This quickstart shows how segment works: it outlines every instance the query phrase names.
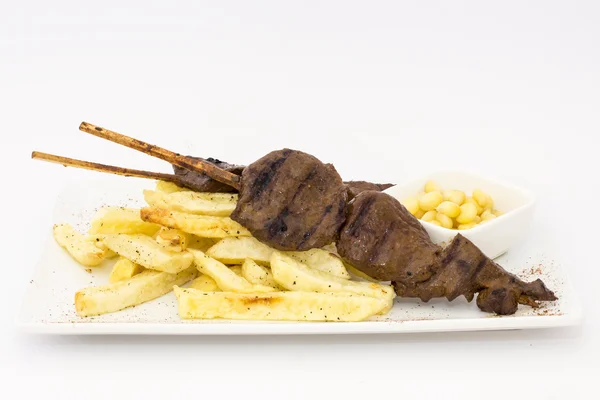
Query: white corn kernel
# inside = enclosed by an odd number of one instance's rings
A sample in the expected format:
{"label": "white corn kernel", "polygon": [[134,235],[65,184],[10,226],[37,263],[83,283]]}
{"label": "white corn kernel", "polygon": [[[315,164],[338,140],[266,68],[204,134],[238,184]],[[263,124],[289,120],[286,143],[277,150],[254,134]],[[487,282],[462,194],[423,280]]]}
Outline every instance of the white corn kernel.
{"label": "white corn kernel", "polygon": [[477,210],[476,206],[471,203],[466,203],[460,206],[461,212],[457,218],[456,216],[456,221],[461,224],[467,224],[472,222],[477,215]]}
{"label": "white corn kernel", "polygon": [[488,221],[497,218],[491,211],[487,210],[486,210],[481,214],[481,219],[484,221]]}
{"label": "white corn kernel", "polygon": [[435,210],[431,210],[426,212],[421,219],[421,220],[425,221],[430,222],[436,219],[437,213]]}
{"label": "white corn kernel", "polygon": [[483,212],[483,208],[471,197],[467,197],[463,205],[466,204],[472,204],[475,206],[477,215],[481,214]]}
{"label": "white corn kernel", "polygon": [[402,203],[402,205],[413,215],[415,215],[419,210],[419,203],[417,199],[418,198],[413,197],[405,199]]}
{"label": "white corn kernel", "polygon": [[446,201],[450,201],[458,205],[459,206],[463,204],[466,198],[466,197],[465,193],[459,190],[446,190],[444,193],[444,200]]}
{"label": "white corn kernel", "polygon": [[435,191],[440,191],[441,193],[441,188],[435,181],[431,180],[427,182],[424,187],[425,192],[427,193]]}
{"label": "white corn kernel", "polygon": [[453,225],[453,220],[445,214],[437,212],[436,219],[439,223],[440,221],[441,226],[448,229],[452,229]]}
{"label": "white corn kernel", "polygon": [[490,195],[487,195],[487,202],[485,207],[485,210],[489,210],[490,211],[492,210],[494,205],[494,201]]}
{"label": "white corn kernel", "polygon": [[474,189],[472,195],[473,199],[483,208],[485,208],[488,202],[488,198],[489,196],[484,192],[479,189]]}
{"label": "white corn kernel", "polygon": [[458,230],[466,230],[474,228],[477,224],[475,223],[470,223],[466,224],[462,224],[458,225]]}
{"label": "white corn kernel", "polygon": [[419,200],[419,206],[422,210],[427,211],[433,210],[443,201],[443,197],[439,191],[433,191],[423,195]]}
{"label": "white corn kernel", "polygon": [[443,214],[451,218],[455,218],[459,215],[461,211],[459,205],[453,202],[449,201],[443,201],[436,209],[438,212]]}

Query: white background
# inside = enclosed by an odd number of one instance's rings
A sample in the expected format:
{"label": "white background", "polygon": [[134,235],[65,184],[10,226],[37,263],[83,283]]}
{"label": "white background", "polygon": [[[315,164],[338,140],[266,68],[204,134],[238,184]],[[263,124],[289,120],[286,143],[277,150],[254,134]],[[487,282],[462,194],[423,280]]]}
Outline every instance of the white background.
{"label": "white background", "polygon": [[[547,398],[594,398],[597,387],[599,346],[597,228],[599,224],[598,149],[600,94],[600,3],[593,1],[541,1],[301,2],[279,1],[165,2],[33,2],[1,1],[0,6],[0,121],[3,185],[1,204],[0,398],[11,398],[10,391],[43,397],[53,392],[85,398],[148,398],[170,396],[234,398],[255,396],[285,398],[322,397],[405,398],[502,398],[508,396]],[[50,337],[24,335],[15,329],[14,318],[48,228],[55,194],[67,179],[87,177],[88,173],[29,160],[32,149],[125,166],[168,171],[166,164],[77,131],[82,119],[186,153],[248,163],[271,150],[283,147],[303,149],[336,166],[344,178],[398,181],[441,168],[465,168],[531,189],[539,199],[535,223],[545,224],[563,244],[554,251],[564,259],[584,305],[585,321],[581,327],[554,330],[414,335],[303,337]]]}

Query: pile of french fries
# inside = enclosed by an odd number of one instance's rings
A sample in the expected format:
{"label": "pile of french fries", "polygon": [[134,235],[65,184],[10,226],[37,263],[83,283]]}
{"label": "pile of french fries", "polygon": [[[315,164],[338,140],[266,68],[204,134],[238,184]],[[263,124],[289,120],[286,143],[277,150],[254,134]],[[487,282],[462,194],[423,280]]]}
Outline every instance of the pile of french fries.
{"label": "pile of french fries", "polygon": [[385,314],[392,307],[395,294],[391,286],[376,282],[343,262],[331,247],[300,252],[282,252],[272,248],[252,237],[249,231],[228,217],[237,204],[237,194],[193,192],[170,183],[158,181],[155,190],[144,190],[144,197],[149,206],[141,209],[112,207],[101,209],[93,220],[86,236],[66,224],[54,225],[54,239],[81,265],[90,268],[103,267],[109,259],[119,258],[113,263],[108,284],[101,286],[84,288],[75,294],[75,309],[80,316],[86,317],[115,312],[144,303],[174,291],[178,302],[179,314],[182,319],[217,319],[313,321],[361,321],[375,315]]}

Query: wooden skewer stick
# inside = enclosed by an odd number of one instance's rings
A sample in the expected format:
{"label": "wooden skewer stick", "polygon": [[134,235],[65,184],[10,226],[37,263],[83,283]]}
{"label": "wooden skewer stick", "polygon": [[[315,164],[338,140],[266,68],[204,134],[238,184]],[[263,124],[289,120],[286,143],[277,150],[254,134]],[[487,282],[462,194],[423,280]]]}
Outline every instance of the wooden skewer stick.
{"label": "wooden skewer stick", "polygon": [[240,191],[240,176],[217,167],[210,163],[181,155],[168,150],[116,132],[112,131],[90,124],[86,122],[82,122],[79,128],[80,130],[96,136],[139,151],[183,168],[204,174],[220,182],[233,187]]}
{"label": "wooden skewer stick", "polygon": [[171,182],[177,184],[181,183],[179,177],[173,174],[159,173],[133,169],[124,168],[108,165],[74,159],[41,152],[34,151],[32,154],[32,159],[35,159],[60,164],[66,167],[72,167],[90,170],[100,172],[130,177],[134,177],[159,180]]}

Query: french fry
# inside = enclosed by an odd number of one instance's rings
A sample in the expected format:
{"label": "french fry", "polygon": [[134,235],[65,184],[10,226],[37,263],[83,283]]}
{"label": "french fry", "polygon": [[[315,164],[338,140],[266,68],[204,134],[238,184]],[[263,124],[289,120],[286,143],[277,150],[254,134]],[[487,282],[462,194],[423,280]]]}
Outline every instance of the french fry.
{"label": "french fry", "polygon": [[166,193],[170,193],[189,190],[189,189],[176,185],[175,183],[163,181],[157,181],[156,184],[156,191],[160,191]]}
{"label": "french fry", "polygon": [[258,284],[271,287],[278,290],[281,290],[281,287],[276,283],[270,270],[263,266],[259,265],[251,259],[246,259],[244,263],[241,268],[241,273],[244,278],[253,284]]}
{"label": "french fry", "polygon": [[117,233],[134,234],[145,234],[151,236],[155,234],[161,227],[157,224],[143,221],[140,217],[140,209],[117,207],[106,207],[99,210],[92,221],[89,234],[93,235],[100,234],[113,234]]}
{"label": "french fry", "polygon": [[145,270],[145,268],[140,265],[133,262],[121,256],[114,265],[111,271],[109,278],[109,282],[113,283],[129,279]]}
{"label": "french fry", "polygon": [[53,234],[56,242],[68,252],[70,256],[80,264],[89,267],[94,267],[99,265],[105,260],[105,251],[96,246],[94,242],[86,239],[82,234],[77,231],[69,224],[58,224],[53,226]]}
{"label": "french fry", "polygon": [[213,279],[207,275],[201,275],[190,282],[189,288],[200,290],[206,292],[217,292],[222,291],[217,284],[214,279]]}
{"label": "french fry", "polygon": [[215,238],[222,238],[232,236],[250,236],[250,232],[239,224],[228,217],[219,217],[189,214],[172,211],[162,208],[147,207],[141,210],[141,218],[145,221],[158,224],[202,237]]}
{"label": "french fry", "polygon": [[129,235],[125,234],[108,234],[102,236],[103,242],[112,250],[124,257],[146,268],[174,274],[178,273],[190,267],[193,261],[193,255],[187,252],[173,252],[165,249],[149,236],[138,234]]}
{"label": "french fry", "polygon": [[339,278],[346,279],[350,279],[350,275],[346,269],[340,257],[333,253],[322,249],[315,248],[307,251],[297,252],[286,252],[286,254],[313,269],[324,272]]}
{"label": "french fry", "polygon": [[107,247],[98,236],[94,235],[87,235],[89,236],[85,236],[86,240],[93,242],[95,246],[104,251],[104,255],[106,259],[111,259],[118,256],[118,255]]}
{"label": "french fry", "polygon": [[[265,265],[269,265],[274,249],[252,237],[232,237],[223,239],[206,251],[206,254],[226,264],[240,264],[244,263],[246,259],[251,259],[260,264]],[[349,279],[350,276],[341,259],[335,254],[325,250],[319,249],[311,249],[311,250],[300,252],[285,252],[285,253],[317,270],[322,271],[341,278]]]}
{"label": "french fry", "polygon": [[144,190],[144,197],[147,203],[153,207],[166,208],[170,210],[191,214],[227,217],[232,213],[236,206],[238,198],[238,194],[218,193],[201,193],[190,191],[180,191],[169,193],[158,191]]}
{"label": "french fry", "polygon": [[260,285],[253,285],[244,278],[238,275],[224,264],[210,257],[198,250],[189,249],[188,251],[194,256],[194,261],[199,272],[209,276],[214,279],[221,290],[242,293],[254,293],[271,292],[275,290],[271,287]]}
{"label": "french fry", "polygon": [[179,252],[186,250],[191,235],[176,229],[162,227],[157,233],[155,239],[157,243],[166,249],[170,251]]}
{"label": "french fry", "polygon": [[218,239],[200,237],[195,235],[189,234],[190,239],[187,247],[205,252],[216,243],[220,240]]}
{"label": "french fry", "polygon": [[243,277],[242,275],[242,271],[241,266],[237,265],[239,266],[233,266],[228,268],[237,275],[241,277]]}
{"label": "french fry", "polygon": [[275,280],[278,284],[286,289],[294,291],[335,292],[348,292],[372,297],[381,298],[391,303],[395,297],[395,292],[391,286],[367,282],[361,282],[351,281],[336,277],[324,272],[315,270],[308,267],[302,263],[280,252],[274,252],[271,261],[271,269]]}
{"label": "french fry", "polygon": [[262,243],[253,237],[229,237],[221,240],[206,251],[207,255],[220,261],[227,264],[243,264],[246,259],[251,259],[260,264],[269,265],[271,256],[274,249]]}
{"label": "french fry", "polygon": [[219,318],[241,320],[277,320],[300,321],[342,321],[346,322],[361,321],[380,312],[387,305],[384,299],[348,293],[283,292],[244,294],[229,292],[216,292],[208,293],[195,289],[174,287],[174,291],[177,298],[179,314],[182,319],[208,319]]}
{"label": "french fry", "polygon": [[77,313],[83,317],[104,314],[117,311],[149,301],[159,297],[169,292],[177,285],[182,285],[192,279],[197,275],[197,270],[192,267],[175,274],[149,270],[144,271],[127,280],[121,281],[98,287],[91,287],[78,291],[75,295],[75,305]]}

